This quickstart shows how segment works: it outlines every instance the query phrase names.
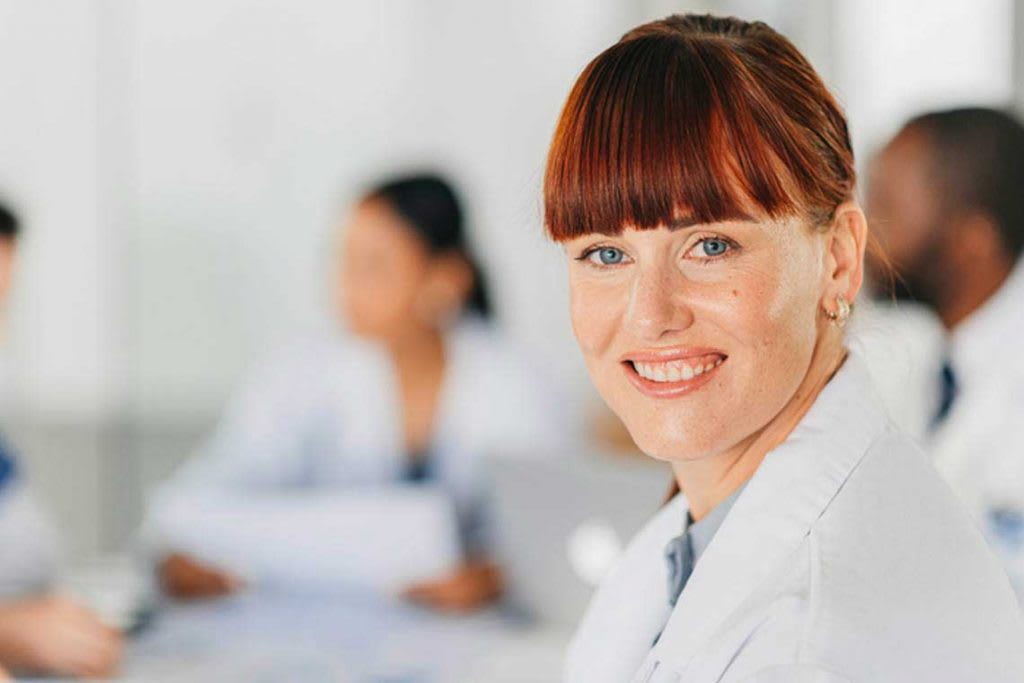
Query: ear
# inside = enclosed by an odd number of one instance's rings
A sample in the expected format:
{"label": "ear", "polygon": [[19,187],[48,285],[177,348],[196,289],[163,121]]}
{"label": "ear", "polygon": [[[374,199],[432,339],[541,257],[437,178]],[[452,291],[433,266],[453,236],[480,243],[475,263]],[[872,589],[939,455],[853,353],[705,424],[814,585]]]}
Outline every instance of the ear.
{"label": "ear", "polygon": [[14,261],[15,247],[14,239],[0,238],[0,306],[2,306],[6,301],[12,277]]}
{"label": "ear", "polygon": [[835,299],[842,294],[849,303],[854,302],[863,284],[864,270],[864,258],[867,239],[867,222],[863,212],[856,202],[850,201],[842,204],[835,210],[827,241],[827,251],[825,255],[826,270],[824,274],[826,281],[825,295],[826,299],[825,305],[831,308]]}
{"label": "ear", "polygon": [[459,254],[452,253],[434,257],[431,261],[420,296],[420,306],[433,320],[440,321],[446,319],[460,310],[469,295],[474,283],[473,271],[466,259]]}

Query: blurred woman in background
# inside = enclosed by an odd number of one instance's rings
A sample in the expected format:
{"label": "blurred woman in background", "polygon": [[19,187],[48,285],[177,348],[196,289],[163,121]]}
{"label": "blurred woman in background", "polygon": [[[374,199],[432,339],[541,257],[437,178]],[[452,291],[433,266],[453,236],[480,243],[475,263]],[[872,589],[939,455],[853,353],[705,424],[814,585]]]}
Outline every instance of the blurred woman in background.
{"label": "blurred woman in background", "polygon": [[[233,401],[205,452],[187,464],[160,490],[146,533],[159,556],[159,580],[166,592],[178,597],[210,597],[232,592],[247,581],[260,581],[258,568],[218,565],[215,551],[205,557],[202,538],[218,515],[196,516],[212,496],[222,496],[224,510],[234,516],[226,535],[252,533],[254,553],[274,541],[266,515],[291,515],[311,495],[336,501],[372,498],[385,507],[409,490],[404,484],[439,492],[454,508],[463,561],[452,573],[418,582],[404,592],[408,597],[442,609],[467,609],[494,598],[500,591],[500,574],[492,561],[482,459],[496,453],[548,452],[570,441],[572,429],[566,405],[543,377],[493,328],[484,275],[468,247],[461,204],[449,183],[435,175],[417,175],[388,181],[367,192],[350,213],[341,241],[337,302],[345,328],[289,349],[256,371]],[[332,525],[339,516],[367,515],[328,506],[320,529],[316,514],[293,517],[302,523],[283,523],[288,535],[274,551],[284,562],[316,562],[297,551],[304,533],[326,550],[347,555],[348,566],[358,565],[360,553],[372,554],[388,531],[367,529],[343,540]],[[248,522],[237,513],[255,500],[279,502]],[[415,576],[417,557],[402,558]]]}

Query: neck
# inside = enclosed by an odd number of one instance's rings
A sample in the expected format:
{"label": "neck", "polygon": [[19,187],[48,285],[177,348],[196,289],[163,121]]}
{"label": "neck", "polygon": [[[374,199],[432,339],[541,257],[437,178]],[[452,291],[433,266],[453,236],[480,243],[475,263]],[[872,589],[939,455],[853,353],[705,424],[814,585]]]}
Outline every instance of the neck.
{"label": "neck", "polygon": [[845,359],[846,352],[842,345],[842,335],[836,327],[829,326],[814,351],[808,371],[798,389],[780,413],[761,429],[734,446],[720,453],[689,461],[673,462],[673,469],[678,486],[686,496],[693,520],[700,520],[751,478],[767,454],[786,439],[813,404],[817,397]]}
{"label": "neck", "polygon": [[385,344],[401,376],[424,374],[424,369],[441,367],[444,363],[444,336],[439,328],[416,325],[389,340]]}
{"label": "neck", "polygon": [[1012,271],[1013,263],[1004,259],[984,267],[974,267],[966,269],[955,277],[949,278],[950,284],[956,285],[948,287],[942,301],[936,308],[936,312],[947,330],[951,330],[984,305],[1003,285]]}

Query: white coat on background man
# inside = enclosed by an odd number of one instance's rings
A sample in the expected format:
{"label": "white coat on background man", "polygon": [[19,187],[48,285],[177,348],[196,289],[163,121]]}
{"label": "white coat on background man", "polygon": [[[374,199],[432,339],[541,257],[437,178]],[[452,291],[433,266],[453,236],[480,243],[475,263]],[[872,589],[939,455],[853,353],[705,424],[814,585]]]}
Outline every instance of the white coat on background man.
{"label": "white coat on background man", "polygon": [[[393,488],[402,481],[410,456],[404,452],[400,400],[391,361],[382,347],[338,331],[289,347],[255,373],[231,403],[211,442],[158,491],[146,532],[155,552],[182,551],[206,560],[237,563],[227,568],[251,580],[297,577],[373,580],[395,568],[379,567],[378,577],[358,566],[360,555],[379,563],[391,536],[400,544],[417,529],[394,529],[416,515],[437,515],[437,506],[417,506],[427,489],[452,506],[464,551],[486,553],[492,539],[488,520],[485,458],[495,454],[538,454],[569,446],[576,432],[570,408],[548,380],[487,325],[471,317],[449,331],[446,343],[450,353],[428,454],[431,475],[426,486]],[[412,576],[399,572],[392,581],[409,580],[431,570],[432,550],[423,545],[420,572],[409,552],[392,560],[412,569]],[[443,538],[417,540],[443,545]],[[208,512],[199,520],[195,510]]]}
{"label": "white coat on background man", "polygon": [[[918,439],[933,459],[934,464],[966,506],[1002,560],[1020,599],[1024,597],[1024,357],[1019,348],[1024,334],[1024,265],[1019,262],[1007,281],[994,295],[946,336],[937,320],[930,326],[922,324],[919,317],[883,307],[876,308],[877,329],[864,331],[870,337],[861,347],[875,350],[868,355],[871,371],[895,420]],[[956,395],[946,417],[933,427],[929,423],[940,407],[940,375],[943,359],[948,359],[956,374]],[[879,349],[901,347],[900,362],[895,362],[896,353],[885,354]],[[895,373],[905,381],[886,381]]]}
{"label": "white coat on background man", "polygon": [[667,604],[665,547],[680,529],[687,512],[686,500],[679,494],[640,532],[598,592],[570,648],[567,673],[569,683],[853,682],[1006,683],[1024,680],[1024,625],[1004,573],[967,514],[920,450],[892,425],[873,390],[863,361],[852,354],[787,440],[768,455],[741,493],[694,569],[674,609]]}
{"label": "white coat on background man", "polygon": [[[903,360],[895,365],[871,352],[872,372],[896,421],[919,438],[939,471],[967,507],[1008,570],[1019,597],[1024,598],[1024,360],[1019,342],[1024,331],[1024,201],[1020,188],[1024,178],[1024,125],[1009,112],[989,108],[969,107],[924,113],[909,120],[872,161],[867,211],[888,259],[874,259],[879,282],[889,281],[894,298],[919,302],[932,316],[932,331],[924,332],[914,320],[900,319],[900,307],[879,307],[892,324],[888,344],[865,343],[865,350],[902,347]],[[885,381],[895,373],[906,381]]]}

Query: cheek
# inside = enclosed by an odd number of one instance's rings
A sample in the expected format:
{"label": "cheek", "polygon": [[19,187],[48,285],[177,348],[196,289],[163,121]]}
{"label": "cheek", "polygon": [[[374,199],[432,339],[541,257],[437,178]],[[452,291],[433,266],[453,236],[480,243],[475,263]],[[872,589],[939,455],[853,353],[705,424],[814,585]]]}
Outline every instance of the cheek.
{"label": "cheek", "polygon": [[685,299],[692,308],[697,327],[705,328],[715,336],[724,335],[726,342],[730,336],[736,349],[756,350],[772,346],[780,339],[788,339],[794,328],[806,329],[806,313],[820,289],[818,259],[812,244],[794,240],[794,244],[768,251],[721,266],[689,265],[684,273],[689,284]]}
{"label": "cheek", "polygon": [[[726,329],[737,338],[734,372],[721,397],[732,415],[744,414],[745,418],[736,420],[735,428],[741,432],[751,433],[764,426],[789,402],[809,368],[818,335],[817,314],[821,284],[819,268],[813,252],[808,252],[748,278],[738,278],[729,290],[733,303]],[[735,434],[740,439],[747,434]]]}
{"label": "cheek", "polygon": [[776,338],[780,329],[785,329],[799,308],[799,297],[793,289],[800,285],[768,264],[744,264],[743,266],[705,276],[700,280],[691,277],[692,286],[688,298],[692,305],[697,325],[706,327],[732,340],[733,351],[756,349]]}
{"label": "cheek", "polygon": [[390,269],[383,269],[379,272],[351,271],[341,279],[341,295],[340,300],[344,316],[354,332],[368,336],[377,336],[385,334],[412,314],[417,289],[406,273],[400,271],[394,272]]}
{"label": "cheek", "polygon": [[817,337],[816,312],[819,270],[812,261],[794,257],[793,264],[775,263],[755,264],[733,269],[728,278],[694,290],[695,317],[701,340],[725,348],[730,357],[721,380],[713,385],[696,401],[651,405],[637,421],[640,428],[634,436],[648,453],[668,458],[677,457],[690,458],[720,451],[746,438],[772,420],[792,397],[809,367]]}
{"label": "cheek", "polygon": [[595,282],[586,278],[570,277],[570,312],[574,334],[584,356],[588,359],[601,356],[611,348],[621,321],[623,306],[622,301],[624,296],[620,288],[610,283]]}
{"label": "cheek", "polygon": [[777,268],[767,270],[749,278],[737,280],[730,291],[733,301],[730,314],[733,318],[732,328],[742,339],[742,346],[751,354],[750,363],[766,375],[792,375],[796,367],[808,363],[816,338],[816,315],[819,292],[818,271],[811,260],[803,259],[804,266],[792,267],[780,263]]}

